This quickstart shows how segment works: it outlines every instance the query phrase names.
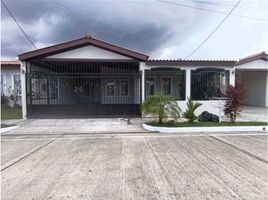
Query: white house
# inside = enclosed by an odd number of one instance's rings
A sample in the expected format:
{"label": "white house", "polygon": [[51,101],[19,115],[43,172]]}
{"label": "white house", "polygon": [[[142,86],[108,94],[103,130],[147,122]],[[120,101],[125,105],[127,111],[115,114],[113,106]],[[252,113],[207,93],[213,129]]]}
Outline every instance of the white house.
{"label": "white house", "polygon": [[149,56],[112,44],[99,40],[87,35],[85,37],[48,47],[36,50],[19,55],[19,59],[21,63],[22,83],[22,105],[24,118],[69,117],[124,116],[122,115],[135,116],[140,116],[140,104],[147,97],[154,94],[159,93],[172,97],[177,100],[182,109],[185,110],[187,97],[192,97],[192,99],[202,102],[202,107],[196,112],[200,113],[205,110],[218,114],[217,108],[213,106],[213,102],[209,98],[220,96],[224,89],[230,84],[234,84],[235,80],[235,74],[234,67],[237,61],[227,60],[150,60]]}
{"label": "white house", "polygon": [[236,70],[236,78],[241,81],[244,85],[245,89],[245,105],[253,106],[268,107],[268,68],[267,53],[263,52],[256,54],[240,59],[237,64],[235,68]]}
{"label": "white house", "polygon": [[[1,95],[3,95],[9,97],[10,95],[14,95],[21,96],[21,81],[20,66],[20,62],[18,61],[1,61]],[[21,103],[20,99],[18,103],[21,104]]]}

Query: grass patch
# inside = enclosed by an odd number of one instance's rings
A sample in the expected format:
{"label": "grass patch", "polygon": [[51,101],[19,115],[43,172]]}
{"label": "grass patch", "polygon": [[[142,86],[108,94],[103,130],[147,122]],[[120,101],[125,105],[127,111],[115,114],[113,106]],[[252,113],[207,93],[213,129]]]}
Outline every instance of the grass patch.
{"label": "grass patch", "polygon": [[5,128],[15,126],[17,125],[11,124],[1,124],[1,128]]}
{"label": "grass patch", "polygon": [[2,107],[1,110],[1,120],[16,119],[21,119],[22,117],[22,109],[20,108],[8,108]]}
{"label": "grass patch", "polygon": [[145,124],[151,125],[149,126],[163,127],[209,127],[226,126],[267,126],[267,123],[265,122],[234,122],[236,123],[230,122],[224,122],[220,123],[214,122],[196,122],[192,123],[186,122],[179,122],[172,124],[165,123],[161,124],[160,124],[157,122],[148,122]]}

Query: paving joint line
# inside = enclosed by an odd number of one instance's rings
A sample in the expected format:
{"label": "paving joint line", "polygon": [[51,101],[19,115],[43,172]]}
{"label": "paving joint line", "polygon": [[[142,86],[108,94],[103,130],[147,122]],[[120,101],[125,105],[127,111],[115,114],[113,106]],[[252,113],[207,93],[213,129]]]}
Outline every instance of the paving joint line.
{"label": "paving joint line", "polygon": [[246,154],[252,157],[253,157],[258,160],[266,163],[267,165],[268,163],[268,161],[265,159],[250,152],[240,147],[230,143],[224,140],[220,139],[215,136],[211,135],[208,134],[208,136],[223,143],[228,145],[236,149],[241,151]]}
{"label": "paving joint line", "polygon": [[35,149],[27,154],[16,161],[3,168],[1,168],[1,172],[2,172],[12,166],[27,158],[31,155],[38,151],[47,146],[58,139],[64,136],[62,135],[64,134],[60,135],[60,136],[55,138],[51,140],[45,144]]}

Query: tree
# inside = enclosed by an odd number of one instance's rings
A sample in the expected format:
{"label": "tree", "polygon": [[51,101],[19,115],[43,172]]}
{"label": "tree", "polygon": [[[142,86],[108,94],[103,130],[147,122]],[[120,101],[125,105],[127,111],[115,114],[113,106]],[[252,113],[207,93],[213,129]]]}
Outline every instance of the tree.
{"label": "tree", "polygon": [[224,108],[224,112],[227,117],[230,118],[231,122],[235,122],[237,117],[241,111],[242,110],[241,106],[243,102],[245,92],[243,84],[239,81],[236,81],[235,86],[229,85],[224,93],[224,97],[228,98],[230,100],[227,100],[225,105]]}
{"label": "tree", "polygon": [[146,99],[142,104],[142,111],[145,115],[148,114],[157,115],[159,124],[162,124],[163,122],[163,118],[169,115],[172,117],[176,118],[176,119],[180,117],[181,110],[176,101],[169,97],[162,95],[158,94],[156,95],[150,96],[146,98]]}
{"label": "tree", "polygon": [[188,118],[188,122],[193,123],[194,121],[195,119],[196,121],[197,117],[194,113],[196,109],[202,105],[201,103],[192,101],[192,99],[190,98],[188,98],[187,107],[186,111],[183,114],[183,118],[184,116],[187,120]]}

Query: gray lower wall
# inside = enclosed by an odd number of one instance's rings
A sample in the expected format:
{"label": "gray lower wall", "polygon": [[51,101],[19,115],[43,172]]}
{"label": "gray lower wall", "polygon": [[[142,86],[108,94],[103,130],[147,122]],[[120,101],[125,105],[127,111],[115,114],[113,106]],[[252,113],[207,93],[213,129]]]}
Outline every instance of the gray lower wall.
{"label": "gray lower wall", "polygon": [[261,71],[238,71],[237,73],[236,71],[237,79],[239,80],[244,84],[245,90],[245,99],[244,103],[245,105],[254,106],[260,106],[264,107],[265,106],[266,98],[266,84],[267,72]]}

